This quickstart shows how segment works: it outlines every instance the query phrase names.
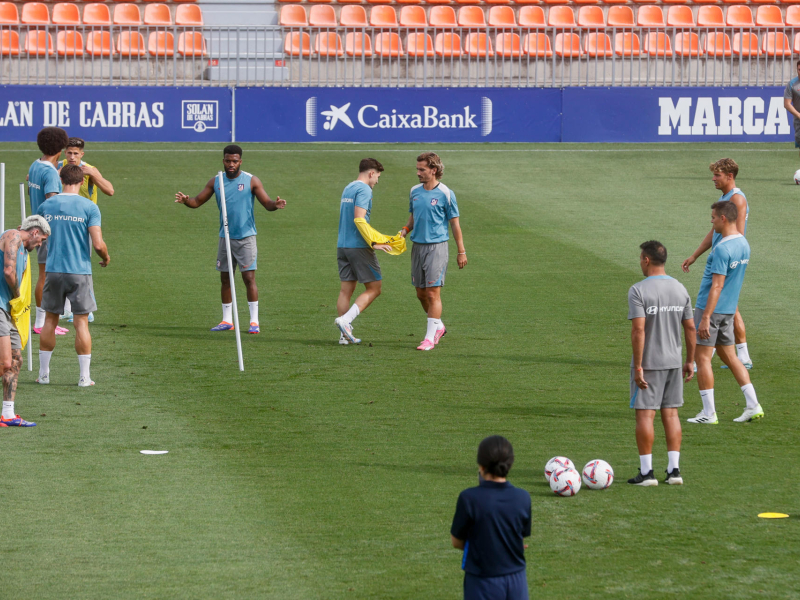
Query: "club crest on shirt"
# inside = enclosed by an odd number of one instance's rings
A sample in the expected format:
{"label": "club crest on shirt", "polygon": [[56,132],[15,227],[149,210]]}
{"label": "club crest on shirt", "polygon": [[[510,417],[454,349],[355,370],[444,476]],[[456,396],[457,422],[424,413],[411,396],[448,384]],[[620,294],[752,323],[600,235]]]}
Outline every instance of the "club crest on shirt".
{"label": "club crest on shirt", "polygon": [[245,184],[241,183],[239,184],[238,185],[238,191],[244,191],[245,186],[243,185]]}
{"label": "club crest on shirt", "polygon": [[432,206],[434,206],[438,204],[438,200],[437,198],[433,198],[430,203],[431,203]]}

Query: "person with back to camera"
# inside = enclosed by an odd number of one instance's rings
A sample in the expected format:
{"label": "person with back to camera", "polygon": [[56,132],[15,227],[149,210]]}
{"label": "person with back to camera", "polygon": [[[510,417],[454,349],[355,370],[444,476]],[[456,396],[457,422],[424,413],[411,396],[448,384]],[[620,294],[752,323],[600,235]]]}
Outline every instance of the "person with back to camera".
{"label": "person with back to camera", "polygon": [[464,600],[525,600],[529,599],[523,538],[531,536],[531,500],[528,492],[510,484],[506,478],[514,461],[513,446],[502,436],[496,435],[485,438],[479,445],[477,459],[479,470],[479,485],[462,491],[458,499],[451,529],[451,540],[453,547],[464,550],[462,568],[465,572],[464,583]]}

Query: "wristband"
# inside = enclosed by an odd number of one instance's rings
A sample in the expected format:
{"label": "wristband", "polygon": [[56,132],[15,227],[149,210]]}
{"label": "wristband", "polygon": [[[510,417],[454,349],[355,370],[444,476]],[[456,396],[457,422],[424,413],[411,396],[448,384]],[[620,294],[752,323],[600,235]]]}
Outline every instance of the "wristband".
{"label": "wristband", "polygon": [[637,371],[643,371],[643,368],[641,367],[639,367],[634,369]]}
{"label": "wristband", "polygon": [[403,230],[404,230],[408,233],[410,233],[410,229],[408,227],[404,226],[400,229]]}
{"label": "wristband", "polygon": [[466,252],[458,252],[458,255],[466,255]]}

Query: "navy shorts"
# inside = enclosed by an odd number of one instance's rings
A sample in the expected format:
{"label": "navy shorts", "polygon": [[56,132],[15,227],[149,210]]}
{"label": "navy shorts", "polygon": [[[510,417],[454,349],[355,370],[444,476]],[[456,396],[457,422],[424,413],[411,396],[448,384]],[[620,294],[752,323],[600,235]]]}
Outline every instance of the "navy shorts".
{"label": "navy shorts", "polygon": [[464,600],[529,600],[526,571],[523,570],[513,574],[495,577],[479,577],[465,572],[464,585]]}

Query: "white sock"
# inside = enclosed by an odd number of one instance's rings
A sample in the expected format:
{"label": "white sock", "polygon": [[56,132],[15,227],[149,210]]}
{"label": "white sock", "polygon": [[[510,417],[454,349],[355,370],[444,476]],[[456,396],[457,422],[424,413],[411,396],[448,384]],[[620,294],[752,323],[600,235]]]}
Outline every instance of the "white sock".
{"label": "white sock", "polygon": [[50,361],[53,351],[47,351],[39,350],[39,361],[40,365],[39,372],[39,376],[41,377],[49,375],[50,368],[49,367]]}
{"label": "white sock", "polygon": [[427,320],[427,330],[425,338],[433,342],[436,332],[442,325],[441,319],[429,318]]}
{"label": "white sock", "polygon": [[36,309],[36,314],[34,328],[40,329],[44,326],[46,312],[42,308],[37,306]]}
{"label": "white sock", "polygon": [[675,469],[679,469],[679,465],[680,451],[668,451],[668,471],[671,472]]}
{"label": "white sock", "polygon": [[342,317],[349,326],[353,321],[361,312],[358,306],[354,303],[351,307]]}
{"label": "white sock", "polygon": [[746,385],[741,387],[741,389],[744,394],[746,402],[746,406],[751,409],[756,408],[759,404],[757,399],[753,384],[750,383]]}
{"label": "white sock", "polygon": [[747,346],[747,342],[742,344],[736,344],[737,355],[739,359],[742,363],[747,363],[751,362]]}
{"label": "white sock", "polygon": [[253,302],[248,302],[248,304],[250,315],[250,322],[252,323],[259,324],[258,309],[258,301]]}
{"label": "white sock", "polygon": [[71,313],[71,303],[68,297],[65,301],[64,307],[63,314],[67,314]]}
{"label": "white sock", "polygon": [[222,321],[233,324],[232,309],[232,303],[227,303],[229,304],[222,303],[222,310],[223,314]]}
{"label": "white sock", "polygon": [[445,328],[443,321],[442,322],[440,318],[439,322],[439,326],[438,324],[437,330],[440,330]]}
{"label": "white sock", "polygon": [[706,390],[700,390],[701,399],[703,404],[703,411],[706,416],[710,417],[714,415],[715,413],[714,388]]}
{"label": "white sock", "polygon": [[652,454],[645,455],[639,455],[640,461],[640,468],[642,475],[646,475],[652,471]]}
{"label": "white sock", "polygon": [[90,370],[91,354],[86,355],[78,355],[80,374],[80,378],[90,379]]}
{"label": "white sock", "polygon": [[716,353],[716,348],[714,348],[716,347],[712,348],[712,359],[713,357]]}
{"label": "white sock", "polygon": [[2,406],[2,418],[8,419],[12,419],[16,417],[14,409],[14,402],[3,401]]}

